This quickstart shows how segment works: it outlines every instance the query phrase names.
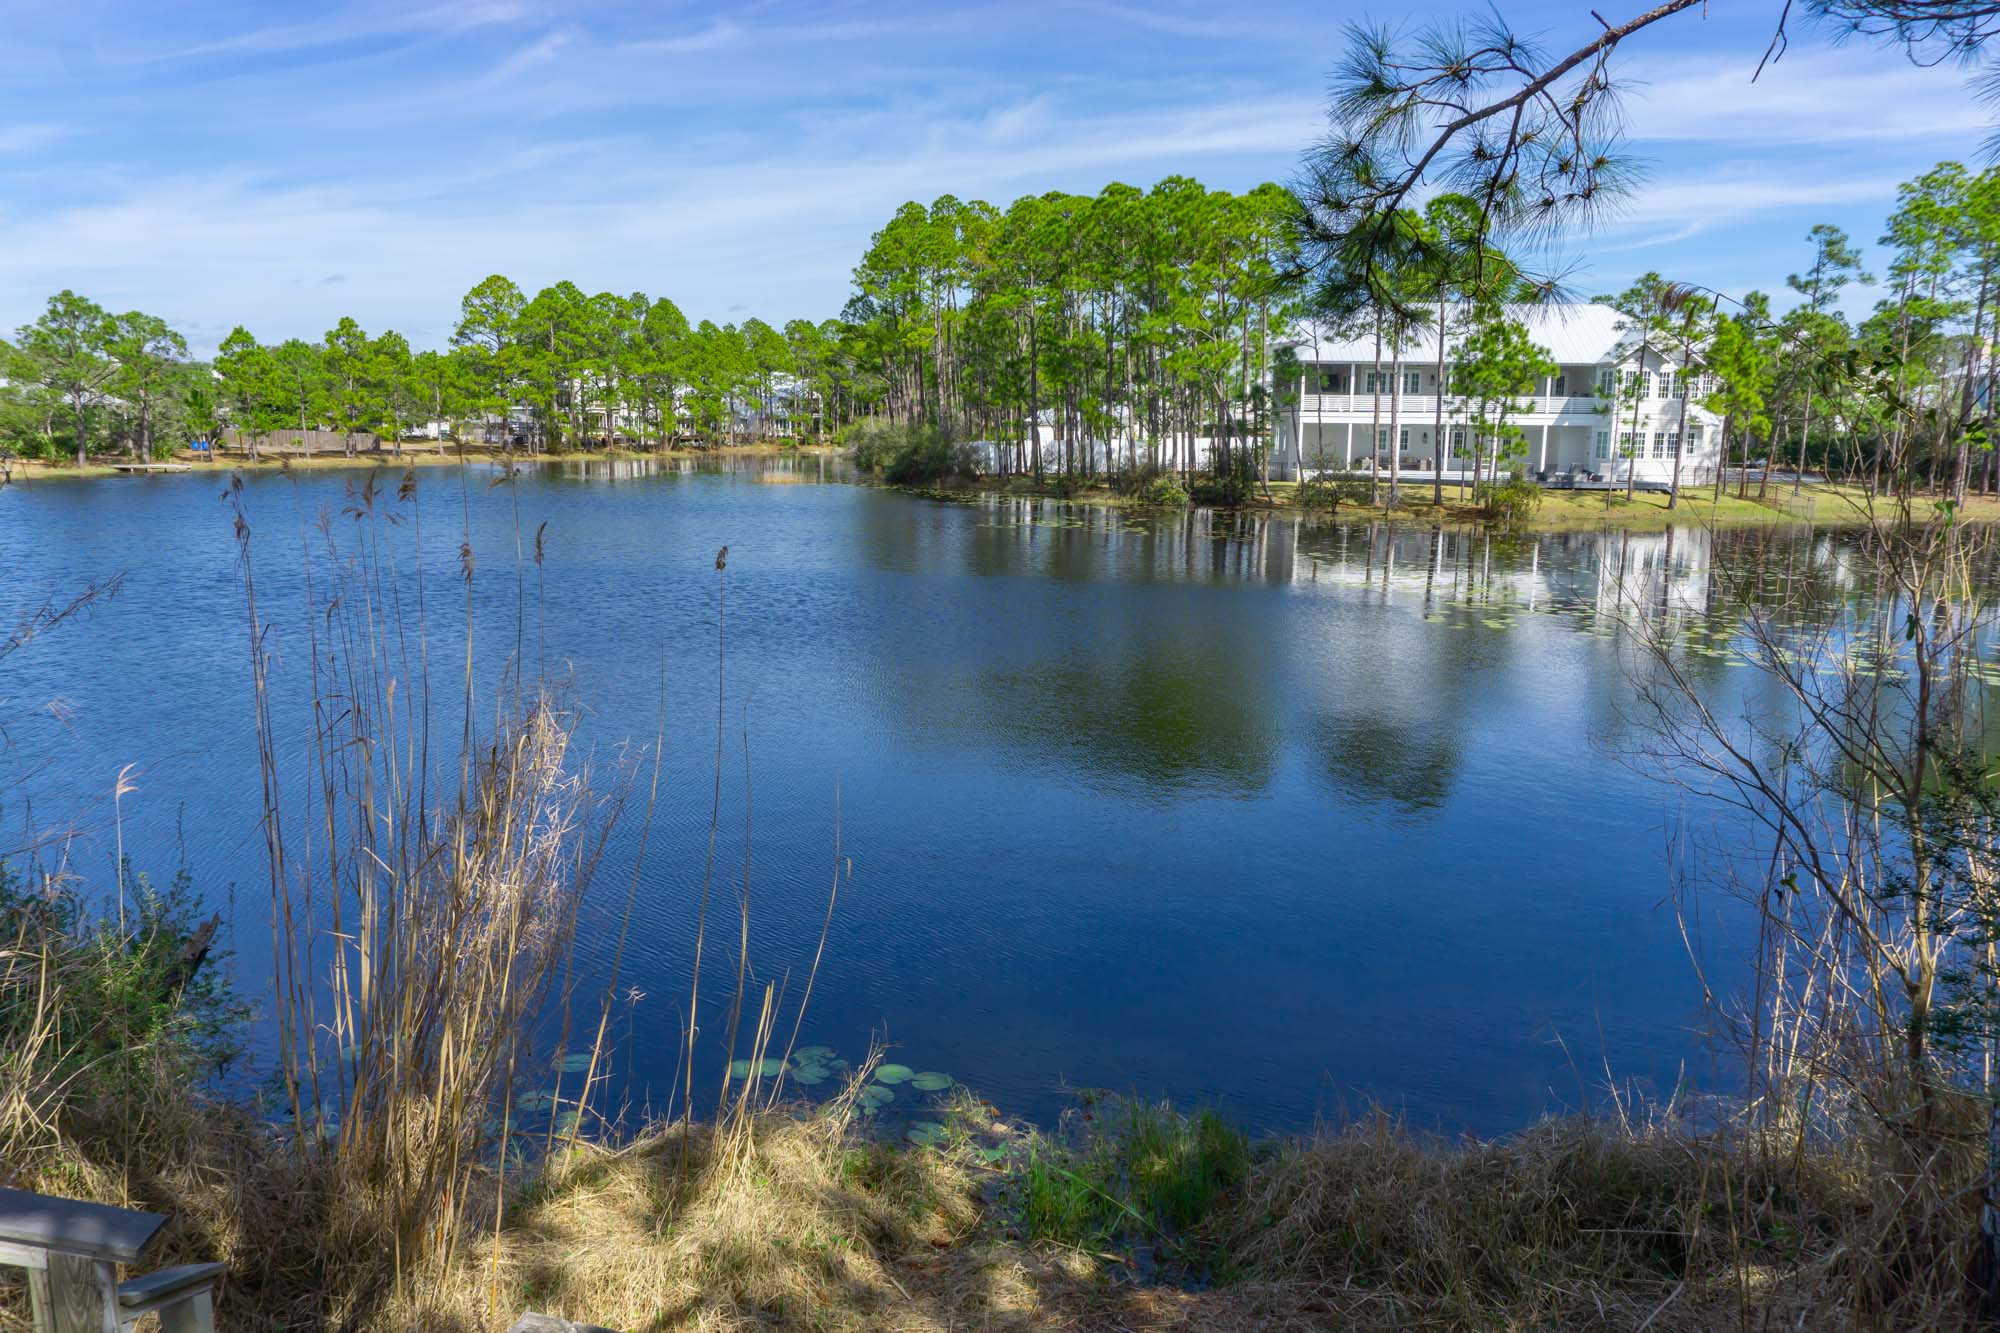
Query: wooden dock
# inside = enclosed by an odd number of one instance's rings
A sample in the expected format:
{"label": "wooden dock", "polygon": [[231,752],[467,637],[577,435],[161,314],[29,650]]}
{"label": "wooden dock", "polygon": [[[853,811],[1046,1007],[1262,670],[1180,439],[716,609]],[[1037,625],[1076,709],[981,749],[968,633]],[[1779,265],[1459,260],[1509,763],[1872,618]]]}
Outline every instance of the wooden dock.
{"label": "wooden dock", "polygon": [[178,473],[187,473],[193,470],[192,465],[185,463],[121,463],[112,465],[117,472],[128,474]]}

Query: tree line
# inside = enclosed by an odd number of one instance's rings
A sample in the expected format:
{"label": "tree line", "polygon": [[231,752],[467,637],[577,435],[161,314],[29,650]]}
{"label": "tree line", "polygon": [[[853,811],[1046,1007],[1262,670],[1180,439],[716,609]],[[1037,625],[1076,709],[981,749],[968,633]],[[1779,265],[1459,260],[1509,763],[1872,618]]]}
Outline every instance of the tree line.
{"label": "tree line", "polygon": [[[1548,365],[1506,306],[1560,295],[1556,285],[1532,281],[1486,238],[1479,199],[1451,193],[1386,213],[1361,266],[1315,231],[1312,199],[1270,184],[1235,195],[1175,176],[1146,191],[1113,183],[1094,195],[1040,194],[1000,207],[951,197],[903,205],[874,236],[854,271],[854,293],[837,319],[692,323],[671,300],[553,285],[531,295],[498,274],[465,293],[448,346],[418,351],[394,329],[372,334],[344,316],[318,340],[261,341],[239,325],[207,361],[190,357],[185,338],[156,315],[112,312],[67,290],[0,350],[0,446],[77,461],[119,450],[141,459],[232,428],[249,452],[277,431],[334,432],[350,452],[370,433],[395,443],[421,432],[549,451],[831,436],[856,422],[879,421],[989,443],[988,467],[1042,477],[1195,470],[1202,445],[1217,473],[1255,462],[1305,385],[1290,330],[1300,316],[1381,346],[1377,425],[1401,426],[1402,349],[1424,328],[1449,319],[1458,344],[1450,413],[1481,441],[1474,457],[1497,470],[1519,451],[1512,403]],[[1986,435],[1991,428],[1996,251],[2000,251],[2000,172],[1945,163],[1902,187],[1880,242],[1889,252],[1884,298],[1858,323],[1842,313],[1845,288],[1870,279],[1851,240],[1835,226],[1813,227],[1783,315],[1763,291],[1735,298],[1650,273],[1614,297],[1630,341],[1682,373],[1681,401],[1698,401],[1723,417],[1726,458],[1953,488],[2000,485]],[[1637,375],[1612,383],[1604,411],[1621,425],[1643,391]],[[1638,427],[1612,431],[1626,453]]]}
{"label": "tree line", "polygon": [[265,341],[238,325],[207,361],[189,357],[186,339],[154,315],[115,315],[67,290],[0,350],[0,441],[21,452],[53,457],[124,451],[139,459],[233,428],[249,450],[279,430],[337,432],[350,452],[370,432],[395,443],[425,425],[550,452],[612,444],[642,448],[787,435],[825,437],[863,419],[925,425],[1000,442],[1002,467],[1070,472],[1110,467],[1110,438],[1142,439],[1191,466],[1198,434],[1250,442],[1264,429],[1255,414],[1271,339],[1283,328],[1289,195],[1273,184],[1234,196],[1177,176],[1148,191],[1113,184],[1095,196],[1051,194],[1022,198],[1003,210],[980,201],[904,205],[875,236],[854,272],[855,293],[838,319],[692,323],[671,300],[555,284],[532,294],[497,274],[465,293],[448,347],[419,350],[394,329],[373,333],[344,316],[320,338]]}

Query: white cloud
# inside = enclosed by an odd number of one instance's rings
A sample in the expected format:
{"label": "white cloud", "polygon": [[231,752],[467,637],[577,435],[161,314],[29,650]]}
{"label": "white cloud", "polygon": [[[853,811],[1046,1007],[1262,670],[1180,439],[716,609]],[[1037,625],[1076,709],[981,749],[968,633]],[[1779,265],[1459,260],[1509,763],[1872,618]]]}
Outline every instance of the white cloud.
{"label": "white cloud", "polygon": [[305,50],[385,36],[459,32],[520,21],[536,12],[526,0],[449,0],[431,5],[385,5],[377,7],[349,7],[332,16],[309,22],[272,24],[189,45],[149,50],[133,59],[154,63],[169,62],[226,54],[272,53]]}
{"label": "white cloud", "polygon": [[0,127],[0,155],[32,153],[74,135],[79,132],[75,126],[57,123],[22,123]]}
{"label": "white cloud", "polygon": [[535,68],[556,60],[562,51],[577,40],[576,31],[569,29],[560,29],[548,33],[510,54],[495,65],[482,82],[489,86],[507,82]]}
{"label": "white cloud", "polygon": [[1697,142],[1772,148],[1790,145],[1844,146],[1901,141],[1936,142],[1939,154],[1968,153],[1988,130],[1989,116],[1967,91],[1962,78],[1952,69],[1918,68],[1896,54],[1864,47],[1799,50],[1770,65],[1754,83],[1755,58],[1717,60],[1694,53],[1655,52],[1621,67],[1635,83],[1627,105],[1632,139],[1650,143]]}
{"label": "white cloud", "polygon": [[1035,100],[938,119],[911,136],[892,113],[873,108],[818,120],[809,136],[760,139],[755,153],[729,153],[710,141],[607,138],[535,143],[426,173],[368,174],[301,185],[252,171],[137,179],[101,200],[0,215],[0,327],[34,309],[55,286],[70,285],[118,307],[178,311],[195,295],[219,314],[187,325],[209,345],[238,320],[262,337],[313,336],[349,312],[370,329],[395,326],[420,345],[442,341],[463,290],[491,271],[505,272],[530,288],[569,277],[588,289],[645,290],[674,297],[694,317],[724,318],[736,304],[774,320],[836,311],[867,237],[904,200],[948,193],[1005,203],[1022,193],[1060,187],[1094,189],[1116,176],[1136,185],[1246,157],[1286,160],[1318,119],[1315,98],[1222,99],[1089,113]]}
{"label": "white cloud", "polygon": [[742,29],[729,19],[716,19],[703,28],[691,33],[672,37],[643,39],[624,43],[624,49],[631,52],[678,53],[710,51],[736,44],[743,35]]}
{"label": "white cloud", "polygon": [[1707,173],[1684,166],[1668,178],[1658,179],[1641,188],[1615,220],[1621,229],[1676,223],[1712,224],[1743,219],[1770,212],[1861,204],[1894,199],[1897,177],[1877,172],[1842,175],[1779,175],[1731,170]]}

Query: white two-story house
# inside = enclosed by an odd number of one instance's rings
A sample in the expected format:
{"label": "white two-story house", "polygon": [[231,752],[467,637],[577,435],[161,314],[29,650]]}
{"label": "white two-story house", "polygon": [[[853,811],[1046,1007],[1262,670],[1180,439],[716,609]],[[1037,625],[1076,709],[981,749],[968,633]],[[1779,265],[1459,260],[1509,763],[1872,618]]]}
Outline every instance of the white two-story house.
{"label": "white two-story house", "polygon": [[[1521,399],[1510,420],[1522,428],[1526,453],[1505,466],[1549,485],[1623,484],[1630,475],[1641,488],[1664,488],[1673,476],[1675,446],[1682,433],[1680,481],[1686,487],[1713,480],[1723,446],[1720,418],[1698,404],[1716,387],[1698,355],[1685,367],[1681,347],[1645,346],[1617,311],[1599,303],[1510,308],[1558,368]],[[1395,350],[1384,339],[1378,372],[1374,332],[1340,332],[1305,321],[1287,337],[1301,364],[1298,384],[1277,386],[1280,407],[1272,459],[1273,476],[1297,478],[1392,468],[1392,457],[1412,482],[1428,481],[1441,469],[1449,482],[1470,479],[1479,442],[1469,423],[1473,407],[1450,390],[1452,357],[1464,338],[1460,311],[1447,308],[1442,430],[1439,418],[1438,344],[1435,323],[1405,337],[1397,371]]]}

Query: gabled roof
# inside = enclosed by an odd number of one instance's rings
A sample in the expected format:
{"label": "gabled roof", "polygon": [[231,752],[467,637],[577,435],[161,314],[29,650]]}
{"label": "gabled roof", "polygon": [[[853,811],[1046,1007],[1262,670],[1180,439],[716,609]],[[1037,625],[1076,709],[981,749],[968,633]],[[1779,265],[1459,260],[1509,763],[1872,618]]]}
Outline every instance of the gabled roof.
{"label": "gabled roof", "polygon": [[[1506,307],[1508,315],[1525,325],[1536,342],[1546,349],[1558,364],[1569,365],[1606,363],[1618,360],[1638,341],[1620,330],[1626,318],[1610,306],[1597,303],[1565,303],[1560,304]],[[1372,362],[1375,352],[1373,330],[1363,323],[1357,336],[1332,335],[1323,324],[1315,344],[1313,324],[1309,320],[1295,324],[1284,341],[1300,350],[1301,358],[1328,361]],[[1434,305],[1432,324],[1414,331],[1403,346],[1404,363],[1435,361],[1437,353]],[[1458,346],[1459,325],[1468,307],[1460,303],[1447,306],[1447,323],[1451,331],[1446,353]],[[1390,356],[1385,344],[1384,359]]]}

